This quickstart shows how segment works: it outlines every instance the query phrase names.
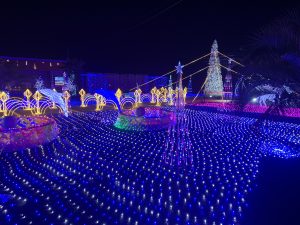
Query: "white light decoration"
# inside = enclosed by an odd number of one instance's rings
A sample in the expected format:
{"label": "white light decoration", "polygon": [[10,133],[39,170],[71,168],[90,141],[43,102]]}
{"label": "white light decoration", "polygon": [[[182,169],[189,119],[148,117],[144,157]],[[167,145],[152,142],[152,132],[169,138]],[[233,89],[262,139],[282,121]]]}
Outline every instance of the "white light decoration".
{"label": "white light decoration", "polygon": [[98,111],[102,110],[104,105],[105,105],[104,103],[103,96],[99,94],[95,93],[94,96],[96,100],[96,109],[94,110]]}
{"label": "white light decoration", "polygon": [[33,86],[38,90],[45,89],[44,84],[44,82],[42,78],[41,79],[41,75],[36,81],[35,85]]}
{"label": "white light decoration", "polygon": [[204,93],[208,96],[212,96],[218,97],[223,96],[223,84],[221,72],[220,60],[218,54],[218,45],[216,39],[213,44],[211,49],[211,53],[209,61],[209,66],[207,74],[206,82],[204,88]]}
{"label": "white light decoration", "polygon": [[69,112],[69,101],[71,96],[69,92],[68,91],[64,91],[62,95],[62,97],[63,97],[66,109],[67,112]]}
{"label": "white light decoration", "polygon": [[86,107],[86,104],[84,103],[86,95],[86,93],[84,89],[81,89],[79,92],[81,103],[80,107]]}
{"label": "white light decoration", "polygon": [[135,107],[139,107],[137,106],[142,103],[141,98],[141,94],[142,92],[140,88],[138,88],[138,89],[134,91],[135,103]]}
{"label": "white light decoration", "polygon": [[46,96],[53,102],[60,107],[63,111],[65,116],[68,116],[68,109],[66,104],[65,103],[63,96],[63,94],[55,91],[51,89],[41,89],[39,92],[44,95]]}

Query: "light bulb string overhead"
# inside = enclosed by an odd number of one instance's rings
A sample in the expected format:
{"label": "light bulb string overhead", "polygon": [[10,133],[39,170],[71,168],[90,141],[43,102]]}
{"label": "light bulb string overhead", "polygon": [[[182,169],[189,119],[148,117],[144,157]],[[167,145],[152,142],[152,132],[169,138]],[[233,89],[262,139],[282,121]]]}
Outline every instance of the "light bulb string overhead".
{"label": "light bulb string overhead", "polygon": [[[195,72],[189,75],[184,77],[184,78],[181,79],[184,80],[193,76],[209,68],[209,66],[207,66],[203,68],[199,70],[198,70]],[[231,71],[237,74],[241,74],[240,73],[222,65],[223,64],[219,64],[221,67]],[[177,81],[173,82],[170,84],[163,86],[161,87],[169,87],[167,86],[172,85],[177,83],[180,81]],[[199,92],[201,91],[207,81],[207,76],[202,86],[201,87]],[[199,94],[198,92],[197,96]]]}
{"label": "light bulb string overhead", "polygon": [[245,67],[245,66],[237,61],[226,55],[218,51],[219,54],[224,57],[227,58],[233,62],[234,62],[240,66]]}
{"label": "light bulb string overhead", "polygon": [[[184,80],[193,76],[207,69],[209,66],[207,66],[203,68],[187,76],[181,79]],[[172,85],[177,83],[180,81],[176,81],[172,83],[165,86],[161,86],[164,87],[169,87],[167,86]]]}
{"label": "light bulb string overhead", "polygon": [[[173,70],[168,72],[158,77],[144,83],[139,85],[139,87],[141,87],[152,82],[157,80],[161,78],[171,74],[177,70],[175,69]],[[206,54],[191,61],[183,65],[183,67],[186,67],[194,63],[211,55],[213,53],[209,53],[207,54]],[[237,64],[244,67],[244,65],[243,65],[235,60],[234,60],[228,56],[218,51],[216,52],[218,53],[222,56],[227,58],[231,60]],[[234,72],[236,72],[232,70],[223,66],[221,67],[223,67]],[[134,90],[136,87],[132,88],[131,87],[130,91]]]}
{"label": "light bulb string overhead", "polygon": [[[173,70],[168,72],[160,76],[149,81],[139,85],[139,87],[143,86],[154,81],[159,79],[172,73],[176,71],[176,69]],[[212,54],[210,53],[207,54],[202,56],[187,63],[182,66],[185,67],[186,67],[206,57]],[[132,88],[132,89],[129,90],[131,91],[135,89],[136,88]]]}
{"label": "light bulb string overhead", "polygon": [[207,80],[207,76],[206,78],[200,89],[194,98],[192,102],[196,101],[195,100],[198,96],[202,90],[208,79]]}

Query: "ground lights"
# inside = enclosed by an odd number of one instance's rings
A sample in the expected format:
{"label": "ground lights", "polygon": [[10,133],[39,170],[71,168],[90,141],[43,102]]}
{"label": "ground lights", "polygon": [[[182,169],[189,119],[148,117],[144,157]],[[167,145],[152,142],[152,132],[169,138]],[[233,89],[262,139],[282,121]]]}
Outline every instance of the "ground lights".
{"label": "ground lights", "polygon": [[[173,167],[163,161],[164,145],[168,138],[166,130],[139,132],[128,132],[112,127],[117,117],[117,111],[105,111],[86,113],[74,113],[68,117],[60,115],[54,118],[61,128],[60,137],[51,143],[38,148],[12,153],[2,153],[0,168],[0,188],[2,192],[11,195],[13,200],[8,204],[3,204],[0,220],[7,224],[199,224],[238,224],[245,208],[249,191],[253,189],[261,159],[266,153],[262,147],[262,143],[280,143],[289,145],[289,149],[300,144],[296,137],[299,125],[269,121],[258,136],[253,128],[255,119],[208,112],[191,109],[185,110],[193,158],[192,166],[183,168]],[[267,139],[272,134],[273,139]]]}

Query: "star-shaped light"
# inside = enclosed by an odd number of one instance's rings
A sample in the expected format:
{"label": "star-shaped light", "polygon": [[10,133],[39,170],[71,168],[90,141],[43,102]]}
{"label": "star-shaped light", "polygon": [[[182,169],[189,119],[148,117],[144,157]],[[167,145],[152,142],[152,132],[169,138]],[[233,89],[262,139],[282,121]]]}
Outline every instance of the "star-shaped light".
{"label": "star-shaped light", "polygon": [[181,69],[185,66],[182,66],[179,60],[178,65],[179,66],[175,66],[177,71],[177,74],[183,74],[183,70]]}

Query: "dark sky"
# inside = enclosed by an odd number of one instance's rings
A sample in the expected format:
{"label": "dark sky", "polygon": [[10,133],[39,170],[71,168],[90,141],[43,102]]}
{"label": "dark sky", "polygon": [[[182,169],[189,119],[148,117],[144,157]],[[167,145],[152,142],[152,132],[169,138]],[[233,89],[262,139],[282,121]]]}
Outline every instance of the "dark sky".
{"label": "dark sky", "polygon": [[209,52],[212,43],[215,38],[219,41],[219,51],[229,54],[234,54],[242,46],[249,44],[251,34],[269,23],[275,18],[284,14],[297,6],[297,1],[241,1],[185,0],[179,1],[175,0],[145,1],[115,1],[111,0],[103,1],[99,0],[97,4],[82,4],[71,3],[65,4],[54,2],[46,4],[40,0],[40,4],[31,4],[26,1],[23,5],[18,4],[7,6],[1,4],[0,15],[1,26],[0,43],[0,55],[62,59],[68,56],[85,61],[87,69],[102,72],[126,72],[152,74],[160,74],[170,70],[180,59],[183,63]]}

